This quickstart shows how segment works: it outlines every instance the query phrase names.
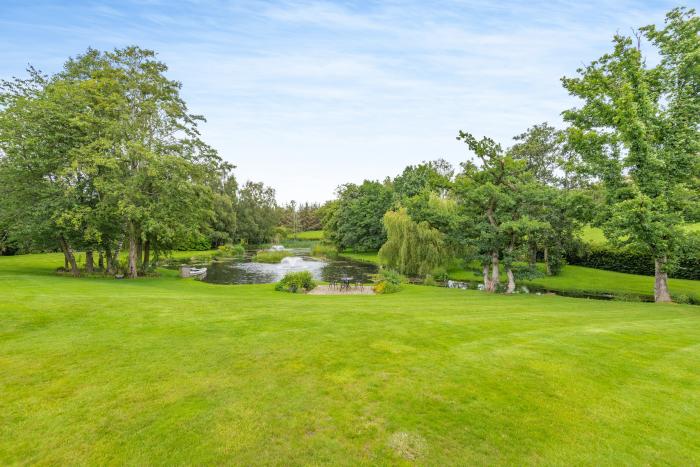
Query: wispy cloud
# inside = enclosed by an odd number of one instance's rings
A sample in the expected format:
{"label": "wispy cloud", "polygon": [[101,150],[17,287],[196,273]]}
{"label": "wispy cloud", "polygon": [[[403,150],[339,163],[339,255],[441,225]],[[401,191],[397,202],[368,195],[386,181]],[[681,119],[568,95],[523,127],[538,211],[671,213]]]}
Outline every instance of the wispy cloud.
{"label": "wispy cloud", "polygon": [[17,75],[28,61],[48,71],[55,71],[67,56],[82,52],[86,47],[112,48],[135,43],[157,50],[170,67],[170,75],[184,83],[183,92],[193,111],[209,117],[203,133],[226,158],[237,164],[239,177],[260,180],[277,187],[280,199],[326,200],[339,183],[396,174],[408,163],[443,156],[456,163],[468,156],[465,149],[453,138],[459,129],[490,135],[508,145],[511,136],[542,120],[558,123],[560,111],[573,103],[560,86],[559,78],[608,50],[612,34],[652,22],[661,23],[664,12],[675,6],[668,2],[489,1],[480,0],[352,2],[195,0],[178,2],[149,1],[77,2],[69,6],[46,0],[38,3],[10,2],[0,12],[0,42],[10,46],[0,49],[0,76]]}

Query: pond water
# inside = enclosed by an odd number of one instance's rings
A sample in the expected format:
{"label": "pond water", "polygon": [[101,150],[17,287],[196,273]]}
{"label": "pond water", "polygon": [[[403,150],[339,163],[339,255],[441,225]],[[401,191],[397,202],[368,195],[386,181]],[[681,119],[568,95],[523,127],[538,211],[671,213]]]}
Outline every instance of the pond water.
{"label": "pond water", "polygon": [[208,262],[192,264],[194,266],[207,268],[206,278],[201,279],[205,282],[220,284],[249,284],[272,283],[279,281],[287,272],[309,271],[316,280],[327,281],[336,281],[343,277],[352,277],[354,281],[367,283],[371,281],[371,275],[377,273],[377,267],[373,264],[345,259],[321,259],[308,256],[309,249],[295,249],[290,251],[295,255],[284,258],[279,264],[258,263],[251,261],[255,251],[247,252],[244,259],[237,259],[215,260]]}

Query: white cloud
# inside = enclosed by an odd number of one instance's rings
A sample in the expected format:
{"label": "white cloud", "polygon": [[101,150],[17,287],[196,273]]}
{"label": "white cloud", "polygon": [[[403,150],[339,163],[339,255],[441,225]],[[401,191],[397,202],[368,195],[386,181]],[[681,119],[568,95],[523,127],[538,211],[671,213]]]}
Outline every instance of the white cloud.
{"label": "white cloud", "polygon": [[443,156],[456,163],[468,157],[465,148],[454,139],[459,128],[492,136],[505,144],[528,126],[545,120],[559,122],[559,113],[573,102],[561,87],[559,78],[606,51],[614,31],[660,21],[670,4],[647,5],[634,2],[520,1],[368,2],[231,2],[210,0],[181,3],[95,3],[89,8],[72,10],[55,6],[45,15],[20,8],[8,17],[0,17],[0,40],[12,43],[11,50],[0,50],[0,75],[18,74],[28,61],[50,71],[66,58],[90,46],[108,48],[135,43],[157,50],[170,68],[170,75],[183,82],[183,92],[192,110],[208,117],[203,134],[226,158],[238,165],[238,177],[261,180],[277,188],[280,200],[325,200],[339,183],[396,174],[407,164]]}

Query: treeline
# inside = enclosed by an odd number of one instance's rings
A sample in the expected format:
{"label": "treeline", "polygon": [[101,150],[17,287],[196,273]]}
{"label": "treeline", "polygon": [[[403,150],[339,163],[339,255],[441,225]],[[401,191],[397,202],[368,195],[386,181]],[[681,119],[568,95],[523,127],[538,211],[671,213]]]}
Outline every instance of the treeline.
{"label": "treeline", "polygon": [[310,203],[306,202],[302,204],[292,201],[279,208],[279,225],[285,228],[286,234],[293,236],[295,233],[322,229],[321,205],[318,203]]}
{"label": "treeline", "polygon": [[[567,256],[581,258],[578,233],[585,223],[602,227],[612,247],[651,262],[643,270],[654,272],[656,301],[671,301],[667,275],[680,265],[686,277],[695,277],[698,240],[681,228],[685,223],[697,221],[700,204],[700,20],[693,10],[678,8],[668,14],[663,28],[643,26],[631,37],[615,35],[611,52],[577,71],[577,77],[561,79],[566,90],[581,101],[581,106],[562,112],[567,128],[558,131],[545,123],[530,128],[505,149],[490,138],[478,139],[466,131],[456,137],[465,144],[474,158],[462,164],[457,171],[441,160],[410,166],[395,178],[340,186],[336,199],[324,207],[326,238],[340,249],[377,250],[387,264],[408,275],[437,271],[454,257],[480,262],[485,291],[498,290],[503,271],[507,277],[506,293],[515,291],[514,264],[529,264],[534,273],[535,260],[543,259],[548,274],[556,274]],[[655,60],[647,60],[642,46],[650,48]]]}
{"label": "treeline", "polygon": [[[0,250],[4,253],[54,250],[58,245],[65,256],[67,268],[76,276],[80,273],[74,251],[85,251],[85,271],[92,272],[97,268],[109,273],[122,272],[131,277],[146,273],[165,251],[183,248],[208,248],[231,242],[257,243],[271,239],[280,217],[273,189],[251,181],[239,187],[232,173],[233,166],[221,160],[216,151],[201,140],[198,125],[204,118],[190,113],[180,95],[180,83],[165,78],[167,67],[156,59],[152,51],[129,47],[108,52],[92,50],[67,61],[61,71],[50,77],[30,67],[27,79],[15,79],[0,83]],[[129,253],[125,264],[119,261],[121,250]]]}

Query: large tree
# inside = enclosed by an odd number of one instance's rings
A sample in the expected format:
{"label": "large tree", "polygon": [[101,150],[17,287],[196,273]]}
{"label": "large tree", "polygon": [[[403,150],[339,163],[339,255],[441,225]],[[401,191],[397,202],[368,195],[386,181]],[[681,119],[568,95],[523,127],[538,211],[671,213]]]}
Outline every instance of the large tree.
{"label": "large tree", "polygon": [[[693,188],[697,190],[700,144],[700,20],[693,10],[676,9],[667,14],[664,28],[644,27],[634,37],[614,36],[612,51],[579,70],[576,78],[563,78],[564,87],[573,95],[583,100],[583,106],[564,112],[564,119],[570,123],[569,138],[591,169],[603,182],[607,190],[610,209],[604,227],[609,240],[618,244],[630,245],[653,256],[655,264],[655,301],[671,302],[666,274],[684,234],[681,228]],[[643,39],[647,39],[660,59],[655,66],[649,65],[642,50]]]}
{"label": "large tree", "polygon": [[365,180],[361,185],[347,184],[338,188],[338,200],[325,208],[324,227],[326,238],[333,242],[340,250],[349,248],[358,251],[377,251],[386,240],[386,235],[383,225],[384,214],[394,206],[394,196],[391,184]]}
{"label": "large tree", "polygon": [[511,293],[515,291],[515,276],[512,268],[517,258],[522,256],[524,247],[528,244],[529,238],[548,228],[548,224],[529,215],[527,206],[532,198],[531,193],[536,192],[539,186],[535,182],[524,161],[515,159],[496,142],[486,137],[479,140],[469,133],[460,132],[458,139],[464,141],[472,152],[477,156],[478,163],[469,161],[462,164],[463,170],[457,177],[455,184],[455,193],[462,209],[463,216],[467,219],[462,235],[481,259],[483,270],[484,289],[489,292],[495,292],[500,284],[500,273],[501,263],[505,266],[508,282],[506,292]]}
{"label": "large tree", "polygon": [[189,113],[179,94],[180,84],[165,77],[167,66],[156,60],[154,52],[134,47],[105,52],[93,50],[67,61],[62,71],[49,78],[30,68],[28,79],[3,83],[0,95],[0,148],[4,154],[0,163],[3,210],[14,212],[18,220],[12,228],[38,242],[58,241],[74,274],[78,273],[73,248],[85,249],[87,270],[92,270],[92,252],[96,247],[105,253],[109,270],[116,260],[123,241],[128,240],[129,256],[127,274],[134,278],[147,267],[152,249],[167,249],[179,237],[205,228],[212,215],[211,190],[212,180],[221,175],[222,165],[216,153],[200,139],[197,124],[203,118]]}
{"label": "large tree", "polygon": [[262,183],[256,183],[248,181],[240,189],[237,196],[236,211],[238,223],[236,236],[241,241],[252,244],[258,244],[267,242],[273,239],[275,227],[279,224],[279,214],[275,197],[275,189],[267,187]]}

